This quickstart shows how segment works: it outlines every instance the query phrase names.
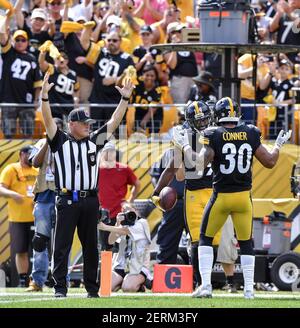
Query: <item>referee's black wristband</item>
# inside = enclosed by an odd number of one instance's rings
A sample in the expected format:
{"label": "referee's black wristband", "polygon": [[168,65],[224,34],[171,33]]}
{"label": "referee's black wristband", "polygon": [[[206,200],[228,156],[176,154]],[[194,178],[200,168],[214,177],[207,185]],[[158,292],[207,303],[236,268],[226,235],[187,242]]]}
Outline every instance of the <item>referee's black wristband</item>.
{"label": "referee's black wristband", "polygon": [[44,102],[48,102],[50,100],[47,98],[42,98],[40,99]]}
{"label": "referee's black wristband", "polygon": [[129,101],[131,99],[123,96],[121,98],[122,100]]}

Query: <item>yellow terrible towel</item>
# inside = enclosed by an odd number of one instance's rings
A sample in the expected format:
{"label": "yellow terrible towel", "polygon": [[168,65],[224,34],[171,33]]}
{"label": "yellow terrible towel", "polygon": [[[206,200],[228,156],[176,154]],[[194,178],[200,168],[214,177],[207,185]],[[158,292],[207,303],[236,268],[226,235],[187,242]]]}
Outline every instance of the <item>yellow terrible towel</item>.
{"label": "yellow terrible towel", "polygon": [[9,10],[7,14],[7,16],[11,16],[13,14],[14,10],[12,3],[8,2],[10,1],[4,0],[0,0],[0,7],[5,9]]}
{"label": "yellow terrible towel", "polygon": [[60,32],[65,33],[79,32],[82,31],[84,25],[76,22],[70,21],[63,21],[60,30]]}
{"label": "yellow terrible towel", "polygon": [[52,42],[53,41],[47,40],[43,45],[39,47],[39,50],[45,52],[49,52],[49,56],[54,59],[57,59],[61,57],[61,55],[57,48],[56,47]]}

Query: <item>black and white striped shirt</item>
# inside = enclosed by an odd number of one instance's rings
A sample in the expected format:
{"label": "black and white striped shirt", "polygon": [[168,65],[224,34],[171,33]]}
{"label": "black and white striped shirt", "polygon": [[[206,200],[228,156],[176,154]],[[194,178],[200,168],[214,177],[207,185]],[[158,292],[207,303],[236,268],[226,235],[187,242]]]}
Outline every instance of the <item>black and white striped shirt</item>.
{"label": "black and white striped shirt", "polygon": [[79,140],[77,140],[69,134],[66,133],[58,129],[53,139],[48,141],[52,152],[54,156],[55,166],[55,185],[57,190],[61,190],[64,188],[71,191],[78,190],[93,190],[97,189],[97,185],[99,166],[99,160],[100,152],[107,140],[107,126],[105,125],[89,135],[89,137]]}

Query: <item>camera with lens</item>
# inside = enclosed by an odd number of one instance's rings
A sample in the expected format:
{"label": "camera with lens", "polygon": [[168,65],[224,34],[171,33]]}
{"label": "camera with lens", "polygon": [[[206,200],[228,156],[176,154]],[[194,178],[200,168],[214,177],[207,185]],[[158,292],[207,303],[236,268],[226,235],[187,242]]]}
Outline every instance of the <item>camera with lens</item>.
{"label": "camera with lens", "polygon": [[263,57],[263,62],[273,62],[274,60],[274,56],[268,55]]}
{"label": "camera with lens", "polygon": [[111,223],[110,215],[109,214],[109,210],[104,208],[100,208],[100,215],[99,222],[101,222],[107,225],[110,225]]}
{"label": "camera with lens", "polygon": [[136,220],[137,220],[137,214],[133,211],[127,211],[123,213],[122,212],[122,216],[125,218],[121,221],[121,225],[126,226],[132,226],[134,225]]}

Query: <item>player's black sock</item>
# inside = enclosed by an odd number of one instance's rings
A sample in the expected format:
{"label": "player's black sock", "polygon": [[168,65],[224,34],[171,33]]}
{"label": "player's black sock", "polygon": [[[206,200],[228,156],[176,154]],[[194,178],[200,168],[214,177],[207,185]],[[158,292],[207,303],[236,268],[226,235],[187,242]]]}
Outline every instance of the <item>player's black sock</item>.
{"label": "player's black sock", "polygon": [[199,271],[198,253],[198,243],[194,243],[196,244],[192,244],[191,251],[191,263],[193,267],[193,273],[194,283],[194,287],[200,286],[201,284],[201,277]]}

